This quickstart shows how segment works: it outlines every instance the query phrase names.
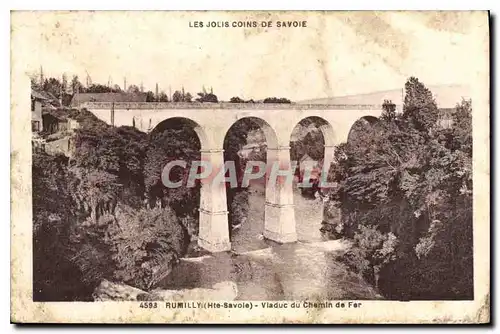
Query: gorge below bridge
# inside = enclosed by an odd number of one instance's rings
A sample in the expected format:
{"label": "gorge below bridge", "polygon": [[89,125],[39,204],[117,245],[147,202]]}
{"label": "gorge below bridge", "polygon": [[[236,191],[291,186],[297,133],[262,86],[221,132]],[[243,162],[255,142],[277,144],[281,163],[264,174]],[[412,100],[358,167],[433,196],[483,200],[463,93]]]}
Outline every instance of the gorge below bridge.
{"label": "gorge below bridge", "polygon": [[[323,135],[324,141],[324,153],[323,166],[329,167],[334,158],[335,146],[346,141],[354,124],[361,120],[372,122],[382,114],[382,105],[338,105],[316,104],[218,103],[135,103],[88,102],[79,106],[88,110],[101,120],[113,126],[133,126],[141,131],[149,133],[169,122],[179,120],[190,125],[198,136],[201,148],[201,160],[209,162],[212,166],[222,168],[224,164],[223,147],[226,134],[235,123],[243,119],[249,119],[257,123],[264,133],[267,144],[267,161],[279,162],[280,169],[291,169],[290,142],[293,129],[301,122],[308,119],[314,122]],[[225,186],[202,180],[199,213],[199,231],[198,242],[201,247],[211,252],[229,251],[231,247],[228,226],[228,212]],[[292,185],[286,182],[271,182],[266,185],[265,196],[264,237],[279,243],[287,243],[297,241]]]}

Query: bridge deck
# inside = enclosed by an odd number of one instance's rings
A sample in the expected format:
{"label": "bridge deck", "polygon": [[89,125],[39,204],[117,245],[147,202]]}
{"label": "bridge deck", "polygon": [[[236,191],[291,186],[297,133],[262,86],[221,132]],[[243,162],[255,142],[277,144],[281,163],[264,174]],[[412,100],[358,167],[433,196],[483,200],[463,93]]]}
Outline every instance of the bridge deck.
{"label": "bridge deck", "polygon": [[[189,103],[183,102],[179,103],[169,102],[114,102],[114,109],[156,109],[160,110],[171,109],[230,109],[267,110],[342,110],[381,110],[383,105],[365,104],[318,104],[280,103],[276,104],[272,103],[230,103],[226,102],[218,103],[203,103],[195,102]],[[97,109],[112,109],[113,102],[85,102],[80,105],[80,108]]]}

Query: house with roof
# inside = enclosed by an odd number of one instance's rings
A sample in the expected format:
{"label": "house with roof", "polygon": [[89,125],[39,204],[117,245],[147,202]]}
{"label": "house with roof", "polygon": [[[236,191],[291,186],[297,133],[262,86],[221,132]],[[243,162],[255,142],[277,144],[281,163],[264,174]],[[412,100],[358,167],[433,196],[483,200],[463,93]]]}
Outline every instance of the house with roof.
{"label": "house with roof", "polygon": [[39,132],[43,131],[43,125],[42,112],[43,104],[47,102],[47,99],[44,95],[37,91],[32,89],[31,94],[31,118],[32,132]]}
{"label": "house with roof", "polygon": [[134,93],[118,92],[114,93],[110,92],[111,93],[80,93],[74,95],[71,101],[71,108],[79,108],[83,103],[90,102],[146,102],[147,94],[145,93]]}
{"label": "house with roof", "polygon": [[43,109],[42,113],[43,127],[43,131],[45,135],[55,134],[59,132],[72,131],[80,127],[80,125],[76,119],[70,117],[70,114],[68,110],[64,108],[59,108],[55,109]]}
{"label": "house with roof", "polygon": [[43,108],[46,109],[55,109],[61,107],[61,100],[55,96],[51,93],[47,91],[40,91],[39,93],[43,96],[45,97],[45,101],[43,104]]}
{"label": "house with roof", "polygon": [[80,126],[79,122],[75,119],[71,117],[71,113],[68,109],[62,108],[51,110],[43,110],[42,114],[43,122],[43,135],[44,143],[43,148],[46,153],[51,154],[62,154],[71,157],[74,152],[74,139],[75,129],[78,129]]}

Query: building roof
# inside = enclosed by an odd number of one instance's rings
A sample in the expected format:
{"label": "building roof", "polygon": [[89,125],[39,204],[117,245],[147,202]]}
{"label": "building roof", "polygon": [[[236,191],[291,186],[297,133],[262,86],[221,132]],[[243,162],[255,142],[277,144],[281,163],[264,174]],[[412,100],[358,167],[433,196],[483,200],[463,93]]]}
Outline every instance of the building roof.
{"label": "building roof", "polygon": [[71,106],[75,107],[80,105],[81,103],[90,102],[146,102],[146,93],[129,93],[119,92],[117,93],[82,93],[74,95],[71,102]]}
{"label": "building roof", "polygon": [[59,101],[57,97],[55,97],[52,93],[45,91],[40,91],[40,95],[41,93],[45,98],[46,99],[51,102],[57,102],[57,105]]}
{"label": "building roof", "polygon": [[60,106],[60,102],[54,95],[49,92],[43,91],[39,91],[32,89],[31,93],[31,97],[42,102],[42,105],[46,108],[58,107]]}
{"label": "building roof", "polygon": [[42,93],[32,89],[31,92],[31,97],[36,99],[43,100],[47,100],[47,99]]}
{"label": "building roof", "polygon": [[42,111],[42,116],[48,117],[47,116],[56,118],[60,121],[66,121],[71,118],[70,116],[71,112],[72,111],[65,108],[43,108]]}

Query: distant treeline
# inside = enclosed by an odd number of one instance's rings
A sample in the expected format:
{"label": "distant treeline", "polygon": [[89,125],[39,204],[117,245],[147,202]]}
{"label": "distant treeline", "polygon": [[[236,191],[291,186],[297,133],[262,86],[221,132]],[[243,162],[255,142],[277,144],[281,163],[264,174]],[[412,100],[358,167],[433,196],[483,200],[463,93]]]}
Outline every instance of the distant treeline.
{"label": "distant treeline", "polygon": [[[69,106],[73,95],[77,93],[115,93],[146,94],[146,102],[199,102],[203,103],[207,102],[216,103],[221,102],[211,87],[208,93],[204,86],[201,92],[196,93],[196,99],[190,92],[185,92],[184,88],[174,91],[170,98],[163,90],[158,90],[154,92],[150,90],[145,91],[142,85],[131,84],[126,87],[126,90],[116,84],[112,85],[110,84],[106,85],[87,81],[86,85],[81,83],[78,76],[74,75],[70,81],[64,73],[61,79],[52,77],[44,78],[43,75],[31,77],[31,85],[33,89],[48,92],[57,99],[62,99],[62,106]],[[229,102],[234,103],[252,103],[256,102],[271,103],[292,103],[286,98],[268,97],[259,102],[252,99],[246,101],[238,97],[232,97]]]}
{"label": "distant treeline", "polygon": [[[261,102],[266,103],[291,103],[291,101],[290,100],[286,98],[269,97],[267,98],[266,98]],[[229,102],[232,103],[255,103],[257,102],[252,99],[248,100],[244,100],[239,97],[232,97]],[[259,102],[261,101],[256,101]]]}

